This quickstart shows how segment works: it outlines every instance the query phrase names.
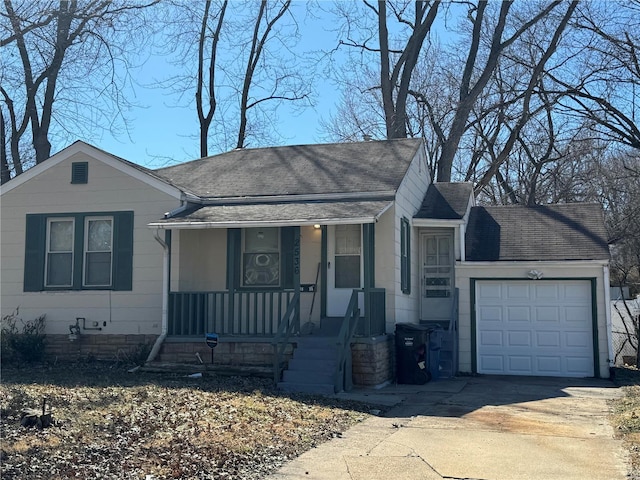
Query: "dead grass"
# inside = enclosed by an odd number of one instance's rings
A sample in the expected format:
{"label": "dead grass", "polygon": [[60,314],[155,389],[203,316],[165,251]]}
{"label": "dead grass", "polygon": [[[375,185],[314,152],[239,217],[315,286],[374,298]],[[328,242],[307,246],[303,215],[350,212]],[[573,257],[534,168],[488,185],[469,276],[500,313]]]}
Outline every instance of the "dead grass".
{"label": "dead grass", "polygon": [[640,480],[640,370],[629,367],[624,368],[617,368],[615,374],[615,381],[624,391],[624,396],[614,402],[612,410],[611,421],[619,437],[623,439],[629,450],[631,467],[630,480]]}
{"label": "dead grass", "polygon": [[[2,460],[1,478],[9,479],[99,478],[103,479],[142,478],[152,474],[154,479],[177,478],[232,478],[244,479],[261,478],[290,459],[318,444],[339,435],[353,424],[366,418],[369,406],[308,396],[285,396],[273,389],[269,381],[260,379],[204,377],[199,379],[153,374],[130,374],[123,370],[106,366],[69,366],[62,368],[3,369],[0,389]],[[53,409],[55,425],[45,430],[27,429],[20,426],[19,418],[21,409],[39,406],[45,396]]]}

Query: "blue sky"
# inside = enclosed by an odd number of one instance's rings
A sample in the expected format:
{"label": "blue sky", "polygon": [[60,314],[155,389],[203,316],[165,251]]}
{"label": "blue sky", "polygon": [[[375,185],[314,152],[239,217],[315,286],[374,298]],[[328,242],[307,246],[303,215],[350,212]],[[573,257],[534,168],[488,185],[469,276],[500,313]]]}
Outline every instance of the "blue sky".
{"label": "blue sky", "polygon": [[[89,139],[91,143],[111,153],[136,163],[152,168],[193,159],[199,157],[198,136],[198,123],[194,104],[180,107],[176,106],[176,99],[168,90],[143,86],[152,84],[154,80],[168,77],[175,68],[166,57],[156,56],[151,58],[139,69],[134,72],[134,80],[138,85],[129,94],[134,102],[140,106],[132,109],[127,115],[130,122],[129,135],[123,134],[115,137],[106,132],[99,138]],[[315,78],[316,98],[315,106],[306,108],[303,112],[292,112],[286,104],[279,108],[277,130],[286,138],[281,144],[298,144],[317,143],[321,141],[320,122],[322,118],[328,120],[335,107],[339,97],[334,85],[327,79]],[[313,50],[335,48],[336,41],[332,32],[326,31],[326,16],[325,20],[304,22],[302,30],[302,38],[297,48],[302,56]],[[218,152],[210,150],[210,154]],[[304,4],[297,4],[299,8]]]}

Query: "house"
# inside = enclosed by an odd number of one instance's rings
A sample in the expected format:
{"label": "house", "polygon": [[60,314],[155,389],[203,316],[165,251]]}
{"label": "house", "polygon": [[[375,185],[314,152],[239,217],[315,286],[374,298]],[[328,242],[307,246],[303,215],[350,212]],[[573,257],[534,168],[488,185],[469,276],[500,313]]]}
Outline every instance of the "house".
{"label": "house", "polygon": [[341,389],[351,384],[378,385],[394,378],[394,334],[398,324],[420,324],[443,331],[439,367],[443,373],[472,372],[493,374],[607,377],[610,355],[610,317],[608,313],[608,251],[601,206],[586,204],[527,207],[477,207],[470,183],[432,183],[421,139],[398,140],[242,149],[157,170],[145,169],[79,141],[2,186],[2,315],[18,307],[23,319],[46,314],[50,354],[61,357],[77,355],[126,356],[143,344],[151,348],[149,360],[193,362],[208,356],[205,334],[217,332],[216,365],[269,366],[288,385],[314,381],[318,391]]}

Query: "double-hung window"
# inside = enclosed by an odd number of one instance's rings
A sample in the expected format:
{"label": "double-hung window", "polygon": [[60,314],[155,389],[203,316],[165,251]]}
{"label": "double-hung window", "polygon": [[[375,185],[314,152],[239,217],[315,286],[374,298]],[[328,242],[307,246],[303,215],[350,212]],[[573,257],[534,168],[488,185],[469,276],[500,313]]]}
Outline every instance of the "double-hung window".
{"label": "double-hung window", "polygon": [[133,212],[106,212],[102,213],[37,214],[27,214],[26,224],[24,291],[101,289],[122,290],[132,290],[133,240]]}
{"label": "double-hung window", "polygon": [[47,287],[71,287],[73,283],[74,241],[74,218],[66,218],[49,218],[47,222],[47,241],[46,264],[46,279],[45,283]]}
{"label": "double-hung window", "polygon": [[112,253],[113,221],[113,217],[88,217],[85,219],[84,252],[84,271],[83,286],[111,286],[112,280]]}

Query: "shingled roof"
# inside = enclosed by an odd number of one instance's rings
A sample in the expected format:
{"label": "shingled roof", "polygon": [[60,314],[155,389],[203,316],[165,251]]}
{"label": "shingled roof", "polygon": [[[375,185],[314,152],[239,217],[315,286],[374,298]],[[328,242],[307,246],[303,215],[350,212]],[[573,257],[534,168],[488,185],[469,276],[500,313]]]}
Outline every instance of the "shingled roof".
{"label": "shingled roof", "polygon": [[202,198],[217,199],[228,197],[243,197],[285,195],[332,194],[366,192],[396,192],[411,162],[421,145],[422,139],[397,139],[393,140],[275,147],[251,149],[238,149],[226,153],[156,170],[155,173],[173,184]]}
{"label": "shingled roof", "polygon": [[428,189],[420,209],[414,217],[417,219],[436,219],[453,220],[462,219],[466,213],[474,186],[470,183],[453,183],[443,182],[439,183],[431,184]]}
{"label": "shingled roof", "polygon": [[471,261],[525,261],[564,260],[609,260],[609,252],[602,207],[596,204],[563,204],[531,207],[519,206],[489,206],[472,208],[466,232],[466,260]]}

